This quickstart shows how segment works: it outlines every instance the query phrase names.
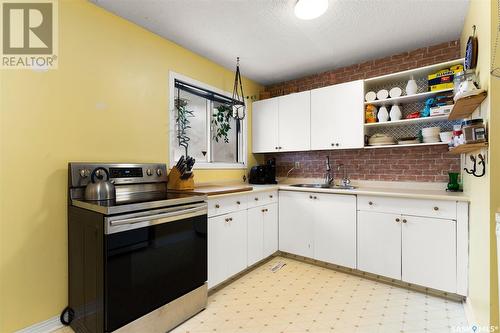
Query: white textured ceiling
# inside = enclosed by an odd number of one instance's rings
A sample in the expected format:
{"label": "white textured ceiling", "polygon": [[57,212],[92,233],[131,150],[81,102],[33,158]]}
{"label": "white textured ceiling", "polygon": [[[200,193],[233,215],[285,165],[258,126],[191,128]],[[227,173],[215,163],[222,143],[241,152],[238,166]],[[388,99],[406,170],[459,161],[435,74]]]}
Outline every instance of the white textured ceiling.
{"label": "white textured ceiling", "polygon": [[147,29],[230,69],[234,70],[236,57],[240,55],[242,74],[262,84],[269,84],[397,53],[459,38],[468,6],[468,0],[329,0],[329,9],[322,17],[308,21],[300,20],[294,16],[293,9],[296,0],[90,0],[98,5]]}

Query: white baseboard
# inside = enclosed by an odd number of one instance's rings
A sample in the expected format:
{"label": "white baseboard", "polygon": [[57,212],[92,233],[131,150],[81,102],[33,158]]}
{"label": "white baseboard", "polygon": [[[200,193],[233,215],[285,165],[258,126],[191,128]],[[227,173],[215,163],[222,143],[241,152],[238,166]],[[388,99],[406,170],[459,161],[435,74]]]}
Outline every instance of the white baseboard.
{"label": "white baseboard", "polygon": [[15,333],[49,333],[54,331],[63,327],[62,322],[61,324],[59,316],[56,316],[42,322],[38,323],[35,324],[25,328],[18,331]]}
{"label": "white baseboard", "polygon": [[472,325],[474,325],[476,322],[474,314],[471,303],[470,304],[470,299],[471,298],[467,297],[463,304],[466,318],[469,326]]}

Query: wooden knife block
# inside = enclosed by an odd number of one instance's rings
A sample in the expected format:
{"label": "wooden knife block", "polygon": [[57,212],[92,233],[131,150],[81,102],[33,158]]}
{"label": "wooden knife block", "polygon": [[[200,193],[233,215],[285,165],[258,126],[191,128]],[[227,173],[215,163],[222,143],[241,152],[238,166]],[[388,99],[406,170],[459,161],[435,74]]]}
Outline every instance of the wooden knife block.
{"label": "wooden knife block", "polygon": [[194,173],[187,179],[181,179],[181,174],[175,165],[170,171],[169,175],[168,176],[168,183],[167,185],[168,189],[183,190],[194,190]]}

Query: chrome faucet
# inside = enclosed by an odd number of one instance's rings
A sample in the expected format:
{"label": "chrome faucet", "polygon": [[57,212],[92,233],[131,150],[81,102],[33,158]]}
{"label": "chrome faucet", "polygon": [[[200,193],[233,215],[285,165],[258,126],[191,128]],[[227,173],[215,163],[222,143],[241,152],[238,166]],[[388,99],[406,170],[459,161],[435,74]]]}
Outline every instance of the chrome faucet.
{"label": "chrome faucet", "polygon": [[329,156],[327,156],[326,159],[326,165],[325,180],[325,184],[330,185],[333,183],[334,183],[334,177],[332,173]]}
{"label": "chrome faucet", "polygon": [[343,169],[343,177],[341,180],[341,186],[346,187],[348,187],[349,186],[351,182],[348,176],[347,175],[347,171],[344,165],[342,163],[337,166],[337,170],[340,174],[340,170]]}

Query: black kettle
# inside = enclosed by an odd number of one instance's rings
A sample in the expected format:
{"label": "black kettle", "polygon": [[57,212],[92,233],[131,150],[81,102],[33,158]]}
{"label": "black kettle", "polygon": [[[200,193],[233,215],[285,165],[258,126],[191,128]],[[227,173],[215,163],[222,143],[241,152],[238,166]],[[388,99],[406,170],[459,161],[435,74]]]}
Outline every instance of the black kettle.
{"label": "black kettle", "polygon": [[[107,200],[116,199],[116,191],[115,186],[109,177],[109,173],[106,169],[102,167],[97,167],[91,174],[91,181],[87,185],[85,189],[85,199],[93,201]],[[106,176],[104,180],[103,174]]]}

